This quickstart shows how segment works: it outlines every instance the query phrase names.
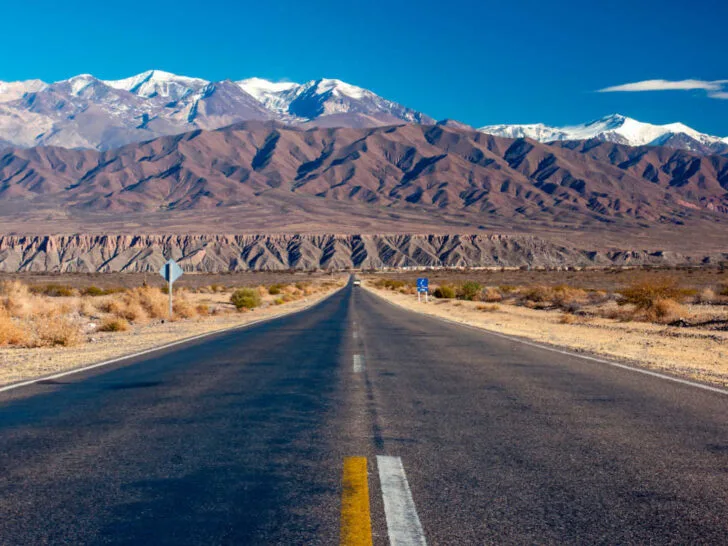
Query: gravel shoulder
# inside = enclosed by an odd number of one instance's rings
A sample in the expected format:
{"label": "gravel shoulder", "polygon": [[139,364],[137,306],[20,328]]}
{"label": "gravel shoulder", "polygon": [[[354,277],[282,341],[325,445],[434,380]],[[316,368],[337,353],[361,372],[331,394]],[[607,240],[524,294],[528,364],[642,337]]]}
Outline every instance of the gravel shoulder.
{"label": "gravel shoulder", "polygon": [[418,303],[416,296],[376,288],[369,282],[364,282],[364,288],[393,303],[409,310],[444,318],[479,328],[523,338],[572,350],[630,362],[650,369],[723,387],[728,387],[728,332],[667,326],[637,322],[623,322],[602,318],[590,318],[567,324],[560,323],[563,315],[560,311],[538,310],[507,304],[488,306],[489,310],[479,310],[483,305],[477,302],[430,299],[429,303]]}
{"label": "gravel shoulder", "polygon": [[157,321],[135,326],[128,331],[110,333],[94,332],[86,343],[72,347],[18,348],[0,347],[0,385],[5,385],[41,377],[114,359],[163,346],[173,342],[204,334],[209,334],[244,325],[263,319],[274,318],[305,309],[324,299],[341,287],[337,286],[326,291],[312,295],[302,299],[279,305],[263,307],[252,311],[170,322]]}

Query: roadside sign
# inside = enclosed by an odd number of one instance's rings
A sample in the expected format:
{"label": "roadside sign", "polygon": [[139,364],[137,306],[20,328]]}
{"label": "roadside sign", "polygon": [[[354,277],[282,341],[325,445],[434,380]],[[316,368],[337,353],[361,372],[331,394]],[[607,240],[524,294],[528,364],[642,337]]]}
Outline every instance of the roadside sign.
{"label": "roadside sign", "polygon": [[169,318],[171,319],[173,315],[173,284],[178,278],[182,276],[183,271],[179,265],[172,259],[169,259],[162,267],[158,273],[168,282],[169,306]]}
{"label": "roadside sign", "polygon": [[170,259],[163,265],[159,272],[160,275],[170,284],[177,280],[183,273],[183,271],[179,265],[172,259]]}
{"label": "roadside sign", "polygon": [[425,295],[425,303],[427,303],[428,299],[429,283],[427,278],[417,278],[417,288],[418,302],[421,301],[421,294],[424,293]]}

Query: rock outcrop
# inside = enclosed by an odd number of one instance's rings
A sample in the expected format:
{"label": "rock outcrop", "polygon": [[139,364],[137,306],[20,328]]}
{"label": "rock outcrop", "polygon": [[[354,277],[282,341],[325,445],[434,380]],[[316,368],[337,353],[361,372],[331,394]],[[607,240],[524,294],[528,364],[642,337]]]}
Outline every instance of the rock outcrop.
{"label": "rock outcrop", "polygon": [[480,235],[322,235],[302,234],[280,235],[78,235],[51,236],[0,236],[0,272],[130,272],[157,271],[168,258],[175,258],[187,272],[217,272],[259,270],[369,269],[419,267],[542,267],[640,265],[674,265],[684,263],[717,263],[728,259],[728,254],[689,256],[667,252],[629,251],[600,251],[572,248],[530,236]]}

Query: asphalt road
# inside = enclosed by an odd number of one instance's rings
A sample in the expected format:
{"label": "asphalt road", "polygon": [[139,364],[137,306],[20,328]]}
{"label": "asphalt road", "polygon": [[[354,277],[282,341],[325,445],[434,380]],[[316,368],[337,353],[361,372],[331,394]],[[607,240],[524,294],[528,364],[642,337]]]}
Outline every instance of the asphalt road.
{"label": "asphalt road", "polygon": [[369,527],[375,544],[478,544],[728,544],[728,396],[533,347],[400,310],[359,288],[348,287],[309,310],[231,333],[222,334],[104,368],[0,393],[0,544],[338,544],[341,536],[353,537],[349,543],[367,544]]}

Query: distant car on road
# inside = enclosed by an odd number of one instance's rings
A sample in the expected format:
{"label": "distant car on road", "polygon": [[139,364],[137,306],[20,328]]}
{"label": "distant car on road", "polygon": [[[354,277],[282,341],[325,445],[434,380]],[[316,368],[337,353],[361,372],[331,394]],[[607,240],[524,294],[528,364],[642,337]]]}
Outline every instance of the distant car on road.
{"label": "distant car on road", "polygon": [[353,283],[354,286],[359,286],[361,285],[361,281],[357,279],[358,280],[354,280]]}

